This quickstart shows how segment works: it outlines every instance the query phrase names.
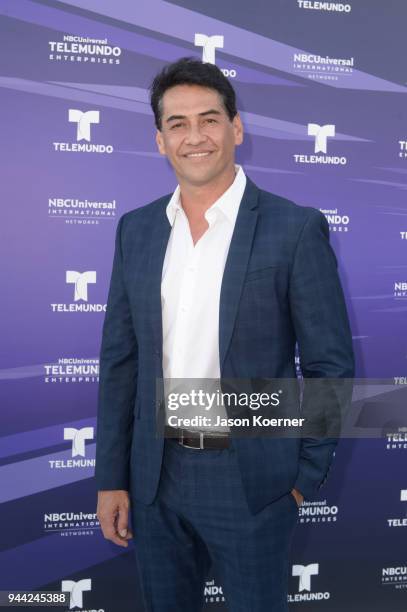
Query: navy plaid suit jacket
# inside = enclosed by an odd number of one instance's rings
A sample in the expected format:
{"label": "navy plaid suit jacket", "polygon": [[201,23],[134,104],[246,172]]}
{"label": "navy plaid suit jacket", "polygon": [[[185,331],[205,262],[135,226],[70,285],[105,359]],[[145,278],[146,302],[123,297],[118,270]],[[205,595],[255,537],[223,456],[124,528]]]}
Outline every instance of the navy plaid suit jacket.
{"label": "navy plaid suit jacket", "polygon": [[[219,349],[222,378],[295,378],[295,346],[298,341],[303,378],[352,378],[354,374],[352,339],[335,256],[329,242],[329,226],[323,214],[311,207],[302,207],[259,188],[248,178],[237,218],[222,279],[219,319]],[[159,482],[164,440],[156,436],[156,378],[162,378],[161,272],[171,227],[166,215],[168,195],[122,216],[117,229],[114,259],[101,347],[95,480],[99,490],[127,489],[134,499],[149,504],[154,500]],[[254,513],[295,487],[308,499],[313,498],[326,478],[337,440],[333,438],[273,439],[232,438],[250,510]]]}

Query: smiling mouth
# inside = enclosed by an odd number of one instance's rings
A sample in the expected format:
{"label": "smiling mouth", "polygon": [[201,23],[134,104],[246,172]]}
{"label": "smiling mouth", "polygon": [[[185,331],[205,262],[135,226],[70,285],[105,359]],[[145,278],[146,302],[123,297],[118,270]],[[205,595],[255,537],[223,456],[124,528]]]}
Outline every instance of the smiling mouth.
{"label": "smiling mouth", "polygon": [[185,154],[184,157],[188,158],[186,159],[197,158],[204,158],[209,156],[212,152],[213,151],[207,151],[205,152],[200,152]]}

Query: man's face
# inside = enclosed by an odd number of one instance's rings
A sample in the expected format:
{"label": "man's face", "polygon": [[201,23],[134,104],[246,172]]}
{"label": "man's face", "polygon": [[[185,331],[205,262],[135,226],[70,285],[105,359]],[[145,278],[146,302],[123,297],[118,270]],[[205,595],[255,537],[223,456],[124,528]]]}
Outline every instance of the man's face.
{"label": "man's face", "polygon": [[240,118],[237,114],[231,122],[228,116],[217,91],[196,85],[177,85],[166,91],[162,100],[162,117],[161,130],[157,130],[156,139],[160,153],[167,156],[176,174],[179,181],[197,186],[206,185],[219,178],[222,174],[230,171],[234,164],[235,147],[243,141],[243,131]]}

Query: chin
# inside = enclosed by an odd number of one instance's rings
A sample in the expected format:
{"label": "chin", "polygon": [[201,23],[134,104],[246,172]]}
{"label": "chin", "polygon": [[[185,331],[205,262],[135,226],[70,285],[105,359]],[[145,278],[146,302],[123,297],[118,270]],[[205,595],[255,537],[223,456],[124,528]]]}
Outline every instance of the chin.
{"label": "chin", "polygon": [[207,174],[190,176],[189,179],[190,182],[195,184],[196,185],[201,185],[209,183],[216,177],[216,174]]}
{"label": "chin", "polygon": [[215,178],[217,174],[216,172],[210,172],[201,170],[197,168],[195,172],[191,172],[191,170],[182,174],[188,182],[193,183],[198,185],[203,184],[209,182]]}

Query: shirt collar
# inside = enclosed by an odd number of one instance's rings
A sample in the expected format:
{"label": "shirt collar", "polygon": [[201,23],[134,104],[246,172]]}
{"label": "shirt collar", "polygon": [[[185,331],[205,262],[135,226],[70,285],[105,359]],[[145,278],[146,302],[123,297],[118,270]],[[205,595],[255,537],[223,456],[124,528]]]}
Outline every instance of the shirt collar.
{"label": "shirt collar", "polygon": [[[238,212],[240,204],[246,184],[246,176],[241,165],[235,165],[236,174],[233,182],[227,190],[209,207],[205,213],[205,217],[211,226],[217,216],[218,211],[225,216],[226,219],[234,225]],[[183,211],[180,198],[180,188],[178,184],[168,203],[166,209],[167,217],[172,227],[174,223],[176,215],[179,210]]]}

